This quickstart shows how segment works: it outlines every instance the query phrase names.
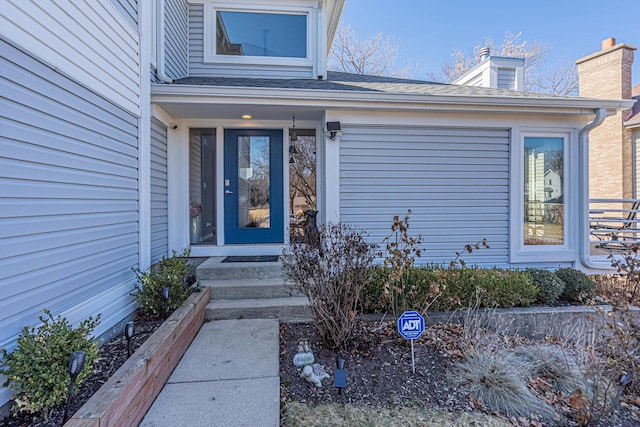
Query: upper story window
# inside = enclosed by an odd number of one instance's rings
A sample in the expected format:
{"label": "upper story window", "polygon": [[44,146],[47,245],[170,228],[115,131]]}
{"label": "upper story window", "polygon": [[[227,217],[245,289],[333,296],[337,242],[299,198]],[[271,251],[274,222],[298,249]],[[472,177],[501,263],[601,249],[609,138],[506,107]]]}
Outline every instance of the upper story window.
{"label": "upper story window", "polygon": [[264,57],[307,58],[307,16],[303,14],[295,14],[225,11],[216,11],[216,55],[230,55]]}
{"label": "upper story window", "polygon": [[263,5],[205,3],[204,54],[204,62],[215,63],[308,66],[312,64],[312,46],[316,37],[312,36],[316,30],[316,9],[304,6],[271,6],[267,9]]}

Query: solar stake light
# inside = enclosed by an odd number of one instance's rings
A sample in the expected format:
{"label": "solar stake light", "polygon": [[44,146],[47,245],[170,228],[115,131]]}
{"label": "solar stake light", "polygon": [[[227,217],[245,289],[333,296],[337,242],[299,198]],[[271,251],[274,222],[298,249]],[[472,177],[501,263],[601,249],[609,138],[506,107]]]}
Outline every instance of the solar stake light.
{"label": "solar stake light", "polygon": [[164,301],[164,316],[166,319],[167,315],[168,305],[169,293],[169,289],[168,287],[164,287],[162,290],[162,297]]}
{"label": "solar stake light", "polygon": [[132,356],[131,355],[131,341],[135,331],[134,330],[134,322],[132,321],[127,321],[125,325],[124,333],[125,337],[127,340],[127,349],[128,357]]}
{"label": "solar stake light", "polygon": [[64,412],[62,424],[66,422],[72,394],[76,379],[82,371],[84,367],[86,355],[85,351],[75,351],[72,355],[69,361],[68,368],[68,372],[70,376],[70,384],[68,390],[68,395],[66,404]]}
{"label": "solar stake light", "polygon": [[346,387],[346,372],[344,368],[345,360],[339,357],[336,357],[336,369],[334,373],[334,387],[338,388],[338,394],[342,394],[342,390]]}
{"label": "solar stake light", "polygon": [[619,388],[615,397],[612,403],[610,413],[609,415],[613,415],[614,412],[618,404],[618,401],[626,386],[631,383],[633,378],[632,374],[628,372],[624,372],[620,377],[618,382]]}

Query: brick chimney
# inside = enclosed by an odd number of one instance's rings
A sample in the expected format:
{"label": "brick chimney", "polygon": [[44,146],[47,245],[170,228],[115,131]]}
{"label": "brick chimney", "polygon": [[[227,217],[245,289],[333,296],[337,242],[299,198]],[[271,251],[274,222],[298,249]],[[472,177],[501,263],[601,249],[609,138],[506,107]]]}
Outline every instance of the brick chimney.
{"label": "brick chimney", "polygon": [[[589,154],[590,158],[590,198],[635,198],[633,180],[631,132],[623,126],[624,113],[618,113],[614,116],[607,117],[603,124],[590,132]],[[602,41],[602,50],[577,60],[579,83],[579,93],[581,97],[616,99],[630,99],[632,95],[632,69],[635,47],[621,43],[616,44],[615,38],[609,38]]]}

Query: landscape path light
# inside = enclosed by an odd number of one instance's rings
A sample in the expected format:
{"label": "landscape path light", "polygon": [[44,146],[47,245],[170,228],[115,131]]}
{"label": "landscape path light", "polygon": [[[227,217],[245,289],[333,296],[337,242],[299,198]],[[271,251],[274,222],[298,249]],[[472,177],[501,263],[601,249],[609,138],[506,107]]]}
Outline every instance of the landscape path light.
{"label": "landscape path light", "polygon": [[75,351],[72,355],[69,361],[68,368],[68,372],[70,376],[70,384],[68,390],[68,395],[66,405],[64,411],[63,419],[62,424],[66,422],[72,394],[76,379],[82,371],[84,367],[86,355],[85,351]]}
{"label": "landscape path light", "polygon": [[338,388],[338,394],[342,394],[342,390],[346,387],[346,372],[344,368],[345,360],[339,357],[336,357],[336,369],[334,373],[334,387]]}
{"label": "landscape path light", "polygon": [[162,290],[162,297],[164,301],[164,316],[166,319],[167,315],[168,305],[169,293],[169,289],[168,287],[164,287]]}
{"label": "landscape path light", "polygon": [[132,321],[128,321],[125,325],[124,334],[127,341],[127,349],[128,357],[132,356],[131,355],[131,341],[135,331],[134,330],[134,322]]}

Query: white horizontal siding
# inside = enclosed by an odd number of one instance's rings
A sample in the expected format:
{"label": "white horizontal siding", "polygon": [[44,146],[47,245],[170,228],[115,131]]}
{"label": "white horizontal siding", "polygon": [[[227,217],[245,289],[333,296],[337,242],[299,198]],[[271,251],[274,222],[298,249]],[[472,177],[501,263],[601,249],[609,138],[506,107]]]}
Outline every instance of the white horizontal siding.
{"label": "white horizontal siding", "polygon": [[136,277],[130,269],[138,265],[138,185],[137,116],[52,68],[0,37],[0,69],[3,73],[0,77],[0,160],[0,346],[11,349],[22,326],[37,324],[41,308],[48,308],[55,314],[64,312],[77,320],[110,308],[97,332],[101,333],[132,312],[133,304],[130,294]]}
{"label": "white horizontal siding", "polygon": [[56,69],[61,71],[96,92],[106,97],[131,112],[139,115],[140,101],[140,78],[138,34],[110,0],[88,0],[82,1],[60,0],[5,0],[2,5],[0,16],[0,34],[17,44]]}
{"label": "white horizontal siding", "polygon": [[168,171],[167,166],[167,127],[155,118],[151,122],[151,240],[150,244],[151,250],[151,264],[159,261],[162,257],[167,255],[168,249],[168,203],[167,180]]}
{"label": "white horizontal siding", "polygon": [[485,265],[502,265],[508,263],[509,131],[502,129],[487,129],[354,125],[343,124],[343,133],[340,143],[340,217],[342,221],[354,224],[368,233],[372,242],[380,243],[388,235],[394,215],[404,216],[410,208],[410,230],[413,235],[423,234],[425,250],[421,262],[448,262],[467,245],[486,238],[491,248],[478,251],[465,257],[467,262]]}
{"label": "white horizontal siding", "polygon": [[226,64],[204,63],[204,5],[200,4],[189,4],[189,75],[193,76],[210,77],[208,76],[221,77],[245,77],[268,78],[313,78],[313,68],[309,66],[256,65],[244,64]]}
{"label": "white horizontal siding", "polygon": [[497,70],[498,89],[505,89],[514,90],[516,87],[516,72],[515,68],[502,68],[502,67]]}
{"label": "white horizontal siding", "polygon": [[137,0],[111,0],[114,5],[134,29],[138,29],[138,4]]}
{"label": "white horizontal siding", "polygon": [[167,76],[174,79],[187,76],[188,72],[187,66],[188,46],[188,6],[186,0],[165,0],[165,28],[164,32],[165,56],[165,67]]}

